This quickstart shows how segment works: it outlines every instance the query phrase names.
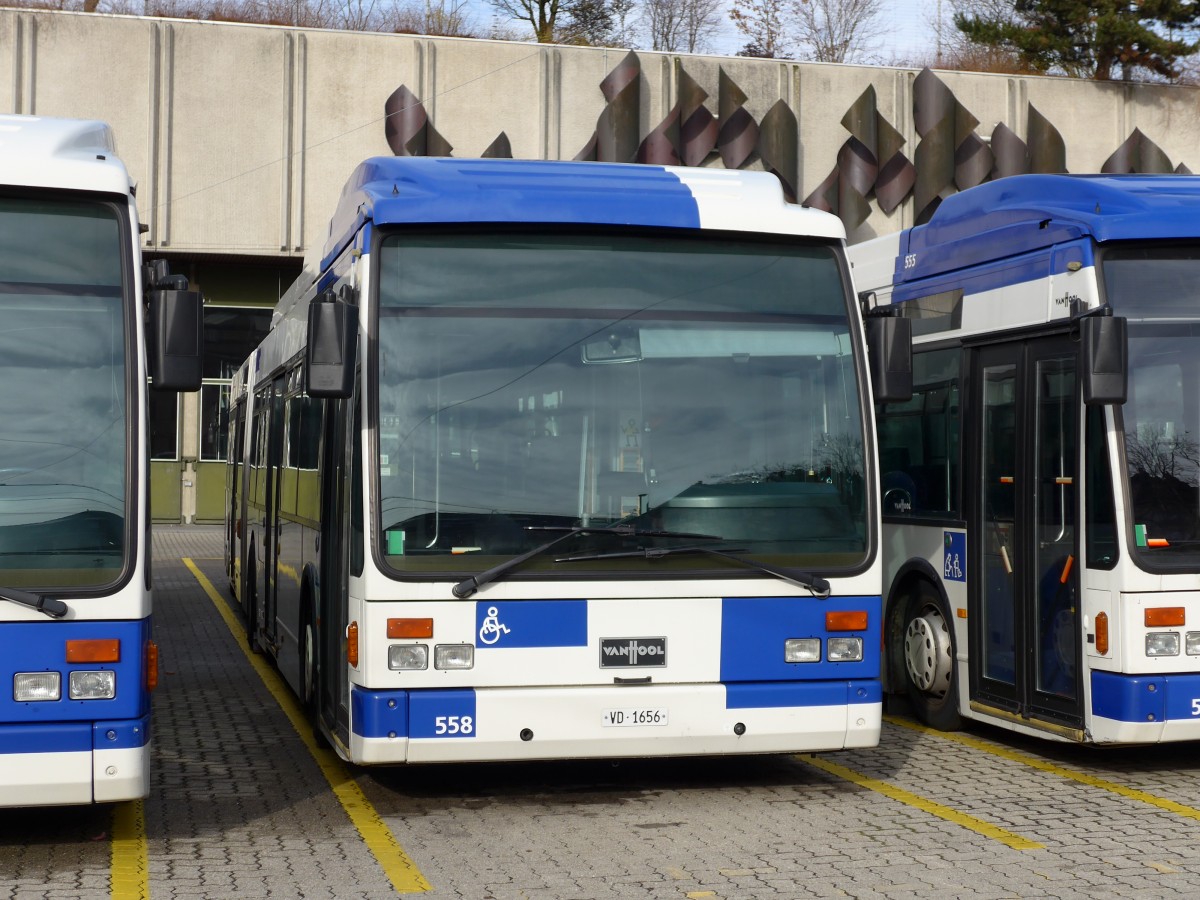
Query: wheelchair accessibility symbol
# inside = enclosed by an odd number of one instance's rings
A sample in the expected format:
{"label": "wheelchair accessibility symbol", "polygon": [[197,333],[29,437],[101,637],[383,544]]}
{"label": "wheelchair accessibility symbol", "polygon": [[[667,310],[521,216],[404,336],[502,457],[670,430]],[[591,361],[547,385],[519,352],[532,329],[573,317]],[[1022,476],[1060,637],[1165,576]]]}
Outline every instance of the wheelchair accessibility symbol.
{"label": "wheelchair accessibility symbol", "polygon": [[498,620],[498,611],[496,607],[489,607],[487,613],[479,629],[479,641],[486,645],[494,645],[502,635],[510,633],[510,629]]}

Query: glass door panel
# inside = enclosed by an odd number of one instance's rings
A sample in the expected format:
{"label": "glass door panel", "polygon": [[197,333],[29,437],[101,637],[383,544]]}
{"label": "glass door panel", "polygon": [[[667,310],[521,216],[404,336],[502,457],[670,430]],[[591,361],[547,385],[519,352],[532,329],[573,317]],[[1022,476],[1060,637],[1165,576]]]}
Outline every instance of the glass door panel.
{"label": "glass door panel", "polygon": [[1015,362],[984,366],[982,374],[982,462],[979,491],[983,528],[982,540],[983,552],[983,670],[986,678],[1015,686],[1016,635],[1015,600],[1013,576],[1016,472],[1017,368]]}
{"label": "glass door panel", "polygon": [[1076,348],[1065,338],[1044,338],[977,349],[974,355],[974,509],[970,511],[977,577],[972,580],[970,621],[971,699],[1015,717],[1075,727],[1080,719],[1078,668],[1080,632],[1077,596],[1077,489],[1082,417],[1076,375]]}

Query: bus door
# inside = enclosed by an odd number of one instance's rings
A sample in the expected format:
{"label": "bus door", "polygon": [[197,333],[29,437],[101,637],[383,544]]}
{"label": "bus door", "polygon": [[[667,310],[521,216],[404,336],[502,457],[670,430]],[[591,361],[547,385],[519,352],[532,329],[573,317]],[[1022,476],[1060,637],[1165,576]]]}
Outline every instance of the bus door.
{"label": "bus door", "polygon": [[280,503],[281,467],[284,451],[283,395],[286,385],[286,376],[280,376],[274,381],[269,398],[269,419],[266,476],[266,492],[267,502],[264,521],[264,585],[258,609],[259,634],[274,655],[277,634],[276,619],[281,534]]}
{"label": "bus door", "polygon": [[[350,562],[351,533],[353,528],[352,497],[361,497],[361,474],[356,481],[351,472],[361,473],[361,466],[354,462],[361,447],[361,415],[356,380],[356,389],[351,400],[326,400],[321,462],[320,543],[320,584],[318,602],[318,657],[317,714],[332,734],[345,744],[349,744],[349,685],[347,675],[346,631],[348,616],[348,578],[354,567]],[[357,525],[361,542],[361,520]]]}
{"label": "bus door", "polygon": [[242,451],[246,425],[246,401],[231,406],[229,431],[230,439],[227,455],[227,496],[226,505],[227,515],[225,539],[227,573],[233,598],[242,602],[242,590],[240,581],[244,559],[242,554],[244,529],[242,519],[244,483],[244,463]]}
{"label": "bus door", "polygon": [[1076,346],[1064,336],[982,347],[974,351],[971,384],[973,418],[968,424],[974,445],[974,488],[969,493],[974,578],[970,578],[970,700],[975,709],[1051,729],[1078,729],[1082,723],[1078,586],[1077,501],[1080,405],[1076,374]]}

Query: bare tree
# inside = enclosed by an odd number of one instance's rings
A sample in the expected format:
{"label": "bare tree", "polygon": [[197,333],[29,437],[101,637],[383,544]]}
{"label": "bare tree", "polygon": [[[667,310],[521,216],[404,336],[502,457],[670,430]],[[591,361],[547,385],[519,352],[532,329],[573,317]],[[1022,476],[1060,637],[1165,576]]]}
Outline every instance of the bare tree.
{"label": "bare tree", "polygon": [[738,55],[765,58],[777,58],[785,54],[789,41],[785,26],[785,11],[788,0],[732,0],[729,15],[735,26],[747,39],[747,43]]}
{"label": "bare tree", "polygon": [[649,36],[651,51],[678,52],[682,46],[683,12],[681,0],[645,0],[643,7],[643,17]]}
{"label": "bare tree", "polygon": [[642,13],[650,41],[650,49],[667,52],[700,52],[707,48],[723,22],[723,0],[645,0]]}
{"label": "bare tree", "polygon": [[560,0],[489,0],[492,6],[499,12],[511,18],[529,23],[538,42],[543,43],[552,43],[555,38],[555,33],[560,7]]}
{"label": "bare tree", "polygon": [[612,8],[608,0],[562,0],[558,20],[558,26],[553,37],[555,43],[561,43],[590,46],[612,46],[616,43],[612,37],[616,24]]}
{"label": "bare tree", "polygon": [[359,31],[376,30],[380,21],[380,0],[346,0],[343,6],[336,12],[338,26],[344,30]]}
{"label": "bare tree", "polygon": [[381,13],[381,25],[378,30],[402,33],[465,37],[476,37],[475,25],[469,14],[468,0],[410,0],[404,3],[394,3],[384,8]]}
{"label": "bare tree", "polygon": [[815,61],[842,63],[861,60],[870,51],[875,50],[883,29],[881,18],[882,0],[792,0],[790,10],[793,21],[791,29],[803,53]]}
{"label": "bare tree", "polygon": [[610,0],[609,4],[613,21],[611,37],[613,45],[619,47],[633,47],[637,41],[637,17],[635,13],[638,0]]}
{"label": "bare tree", "polygon": [[712,42],[722,26],[724,19],[724,3],[720,0],[685,0],[684,31],[685,40],[684,51],[691,53],[702,52],[711,49]]}

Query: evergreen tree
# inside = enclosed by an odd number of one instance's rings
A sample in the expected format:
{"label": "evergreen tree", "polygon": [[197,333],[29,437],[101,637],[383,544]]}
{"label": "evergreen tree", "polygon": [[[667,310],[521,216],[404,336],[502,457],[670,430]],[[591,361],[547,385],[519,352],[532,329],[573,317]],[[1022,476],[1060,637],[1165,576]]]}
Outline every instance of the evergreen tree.
{"label": "evergreen tree", "polygon": [[1199,45],[1191,39],[1200,15],[1200,5],[1192,0],[1016,0],[1009,15],[988,11],[984,4],[963,3],[954,18],[955,25],[972,43],[1012,52],[1038,72],[1059,71],[1072,76],[1109,80],[1118,72],[1127,81],[1139,70],[1168,79],[1178,76],[1177,61],[1196,52]]}

